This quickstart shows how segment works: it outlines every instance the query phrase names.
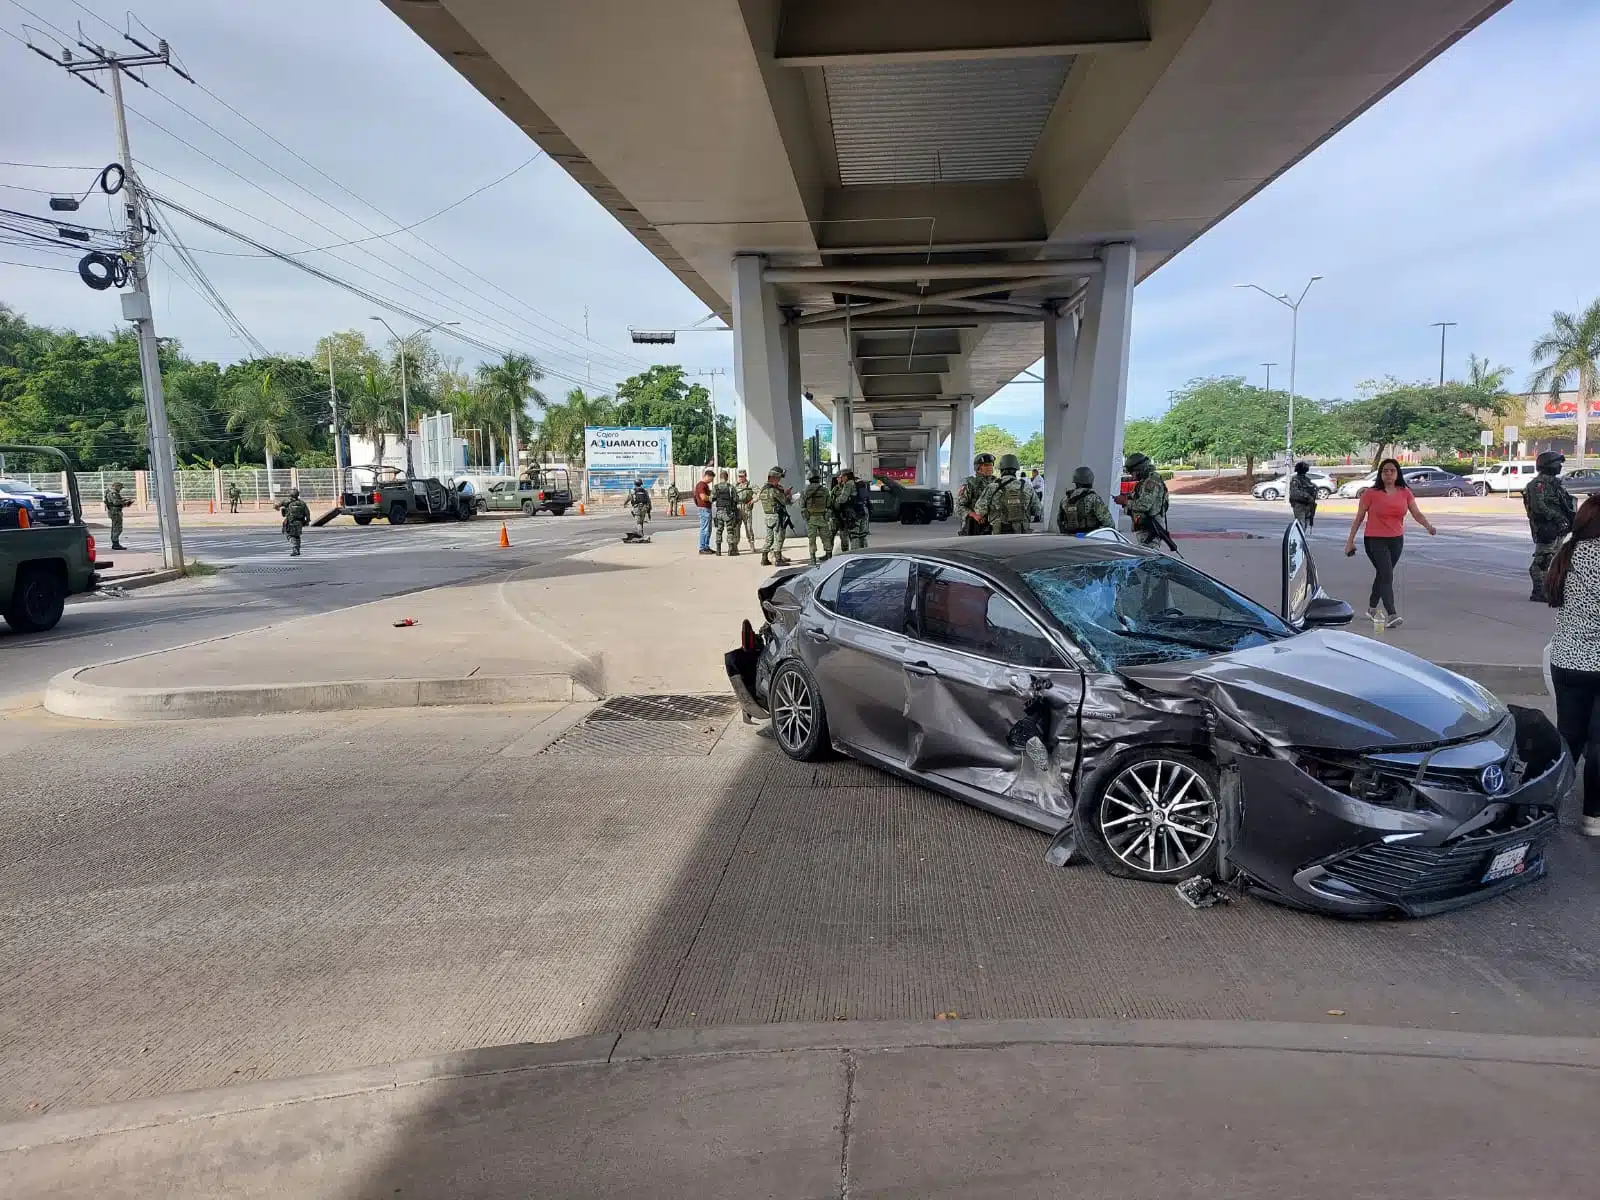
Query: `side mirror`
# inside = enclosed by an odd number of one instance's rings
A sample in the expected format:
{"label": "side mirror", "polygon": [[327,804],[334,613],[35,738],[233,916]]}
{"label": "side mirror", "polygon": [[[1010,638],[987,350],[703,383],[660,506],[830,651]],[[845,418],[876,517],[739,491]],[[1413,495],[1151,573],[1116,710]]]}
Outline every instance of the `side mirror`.
{"label": "side mirror", "polygon": [[1323,627],[1340,627],[1350,624],[1354,618],[1354,611],[1348,602],[1320,593],[1309,600],[1303,618],[1303,624],[1306,628]]}

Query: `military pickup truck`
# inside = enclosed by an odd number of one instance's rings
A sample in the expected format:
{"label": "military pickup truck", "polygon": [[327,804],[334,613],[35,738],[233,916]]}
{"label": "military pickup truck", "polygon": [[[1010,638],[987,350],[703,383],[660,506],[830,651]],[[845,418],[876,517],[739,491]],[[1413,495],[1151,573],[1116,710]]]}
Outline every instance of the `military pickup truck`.
{"label": "military pickup truck", "polygon": [[64,454],[55,448],[0,445],[0,453],[12,460],[17,456],[36,456],[58,460],[67,478],[71,515],[68,524],[46,524],[34,520],[29,507],[13,497],[0,496],[0,614],[15,633],[45,632],[53,628],[61,619],[67,596],[94,590],[99,581],[98,572],[113,565],[97,558],[95,541],[84,522],[77,481]]}
{"label": "military pickup truck", "polygon": [[478,512],[519,511],[530,518],[543,510],[561,517],[573,503],[567,472],[564,468],[544,468],[533,470],[516,479],[496,482],[476,497]]}
{"label": "military pickup truck", "polygon": [[431,521],[450,520],[469,521],[479,510],[473,496],[435,478],[406,478],[396,467],[351,469],[371,475],[372,480],[342,495],[340,505],[319,517],[313,524],[319,528],[341,514],[351,516],[357,525],[370,525],[374,519],[386,519],[390,524],[402,525],[415,518]]}
{"label": "military pickup truck", "polygon": [[933,488],[912,486],[890,478],[876,478],[871,482],[870,495],[871,519],[875,521],[898,521],[904,524],[927,524],[935,520],[944,521],[952,514],[953,500],[950,492]]}

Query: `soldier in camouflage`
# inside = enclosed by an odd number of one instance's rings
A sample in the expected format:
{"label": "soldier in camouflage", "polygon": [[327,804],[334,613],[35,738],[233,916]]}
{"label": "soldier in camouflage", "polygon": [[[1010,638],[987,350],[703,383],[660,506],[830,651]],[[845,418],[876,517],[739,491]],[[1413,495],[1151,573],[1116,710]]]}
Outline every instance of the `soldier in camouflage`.
{"label": "soldier in camouflage", "polygon": [[682,497],[682,495],[674,480],[668,483],[667,490],[667,500],[669,507],[669,516],[679,516],[678,510]]}
{"label": "soldier in camouflage", "polygon": [[653,505],[649,491],[644,486],[641,478],[636,478],[628,500],[628,506],[635,522],[635,529],[625,536],[634,541],[647,541],[645,530],[646,524],[651,518]]}
{"label": "soldier in camouflage", "polygon": [[1136,479],[1135,487],[1131,493],[1114,497],[1117,503],[1123,507],[1133,521],[1136,540],[1142,546],[1156,546],[1164,543],[1156,527],[1165,528],[1169,504],[1167,488],[1148,456],[1142,453],[1135,453],[1127,458],[1124,469]]}
{"label": "soldier in camouflage", "polygon": [[1523,500],[1535,546],[1529,570],[1532,586],[1530,601],[1546,602],[1545,578],[1562,539],[1570,532],[1575,514],[1575,502],[1559,477],[1565,457],[1554,450],[1538,454],[1536,461],[1537,475],[1524,488]]}
{"label": "soldier in camouflage", "polygon": [[124,498],[122,494],[122,483],[113,482],[104,497],[104,503],[110,522],[110,530],[111,548],[115,550],[124,549],[120,541],[123,528],[123,509],[132,505],[135,501]]}
{"label": "soldier in camouflage", "polygon": [[725,468],[719,474],[710,491],[713,520],[712,542],[716,555],[722,555],[724,542],[728,545],[728,556],[738,556],[740,529],[736,489],[729,481],[729,473]]}
{"label": "soldier in camouflage", "polygon": [[[833,530],[831,526],[831,489],[823,483],[819,471],[812,470],[808,478],[808,486],[801,492],[800,504],[806,524],[809,561],[812,566],[821,561],[827,561],[832,555]],[[817,548],[820,539],[822,551],[819,559]]]}
{"label": "soldier in camouflage", "polygon": [[1288,485],[1289,500],[1293,514],[1305,530],[1310,531],[1313,526],[1318,500],[1318,489],[1309,476],[1309,464],[1303,460],[1296,463]]}
{"label": "soldier in camouflage", "polygon": [[995,455],[988,453],[979,453],[973,459],[973,473],[966,478],[957,493],[955,504],[955,510],[961,521],[958,535],[978,535],[992,532],[978,513],[978,506],[984,495],[995,483],[994,473]]}
{"label": "soldier in camouflage", "polygon": [[849,467],[838,472],[830,500],[833,523],[839,538],[841,550],[866,549],[870,526],[870,512],[862,498],[855,474]]}
{"label": "soldier in camouflage", "polygon": [[1114,528],[1114,522],[1106,502],[1094,489],[1094,473],[1090,467],[1081,466],[1075,469],[1072,478],[1072,489],[1063,496],[1056,517],[1056,532],[1066,535],[1082,535],[1101,528]]}
{"label": "soldier in camouflage", "polygon": [[235,514],[239,513],[239,506],[242,494],[237,481],[228,483],[227,496],[230,514]]}
{"label": "soldier in camouflage", "polygon": [[291,544],[290,556],[301,556],[301,539],[303,527],[311,521],[310,509],[300,497],[299,488],[291,489],[288,499],[274,506],[282,513],[282,531]]}
{"label": "soldier in camouflage", "polygon": [[996,534],[1017,534],[1030,532],[1031,523],[1039,518],[1041,505],[1036,494],[1028,482],[1019,477],[1020,463],[1016,454],[1006,454],[998,460],[1000,479],[985,491],[977,504],[975,512],[985,526]]}
{"label": "soldier in camouflage", "polygon": [[782,483],[786,473],[782,467],[774,466],[769,470],[766,482],[756,495],[765,515],[767,534],[761,561],[763,565],[790,565],[790,561],[783,556],[784,522],[787,506],[794,501],[793,491]]}
{"label": "soldier in camouflage", "polygon": [[738,508],[739,520],[742,526],[745,539],[748,545],[753,548],[756,542],[752,516],[755,503],[755,492],[749,483],[747,470],[739,469],[734,487]]}

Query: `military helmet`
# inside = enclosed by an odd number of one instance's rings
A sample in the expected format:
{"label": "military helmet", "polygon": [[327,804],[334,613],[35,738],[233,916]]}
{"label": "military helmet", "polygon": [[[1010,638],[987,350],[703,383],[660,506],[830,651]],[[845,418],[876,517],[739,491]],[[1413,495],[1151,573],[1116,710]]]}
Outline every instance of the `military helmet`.
{"label": "military helmet", "polygon": [[1020,469],[1020,461],[1017,455],[1008,453],[1000,457],[998,461],[998,470],[1003,475],[1016,475]]}
{"label": "military helmet", "polygon": [[1086,466],[1079,466],[1073,471],[1072,481],[1075,488],[1092,488],[1094,484],[1094,473],[1092,469]]}
{"label": "military helmet", "polygon": [[835,477],[837,481],[847,478],[854,480],[856,477],[854,470],[849,467],[842,467],[837,472]]}
{"label": "military helmet", "polygon": [[808,481],[813,484],[820,483],[821,481],[821,476],[819,471],[812,469],[808,475]]}
{"label": "military helmet", "polygon": [[747,477],[749,472],[745,469],[739,469],[737,473],[739,477]]}
{"label": "military helmet", "polygon": [[300,496],[300,490],[297,488],[291,488],[289,495],[291,499],[298,499]]}
{"label": "military helmet", "polygon": [[121,482],[113,482],[110,487],[111,491],[120,493],[122,486]]}
{"label": "military helmet", "polygon": [[1303,460],[1295,463],[1294,468],[1295,473],[1301,475],[1306,475],[1309,471],[1310,464]]}
{"label": "military helmet", "polygon": [[780,466],[774,466],[768,470],[767,476],[769,479],[776,478],[781,478],[785,477],[786,473],[785,469]]}
{"label": "military helmet", "polygon": [[996,461],[995,456],[991,453],[983,452],[975,455],[973,462],[974,470],[985,465],[993,465]]}
{"label": "military helmet", "polygon": [[1137,452],[1128,456],[1125,461],[1124,468],[1128,473],[1138,476],[1148,471],[1152,465],[1150,458],[1142,452]]}
{"label": "military helmet", "polygon": [[1536,457],[1536,469],[1540,474],[1558,475],[1565,461],[1564,455],[1557,451],[1543,451]]}

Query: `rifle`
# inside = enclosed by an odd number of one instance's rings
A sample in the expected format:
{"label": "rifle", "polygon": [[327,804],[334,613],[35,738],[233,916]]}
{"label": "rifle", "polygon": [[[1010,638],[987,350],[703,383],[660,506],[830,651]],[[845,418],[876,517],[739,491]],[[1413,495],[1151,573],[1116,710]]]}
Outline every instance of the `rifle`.
{"label": "rifle", "polygon": [[1141,515],[1136,519],[1159,540],[1167,546],[1171,552],[1181,557],[1178,547],[1162,521],[1151,513],[1150,515]]}
{"label": "rifle", "polygon": [[780,504],[777,510],[778,524],[778,530],[780,538],[786,537],[795,529],[786,504]]}

